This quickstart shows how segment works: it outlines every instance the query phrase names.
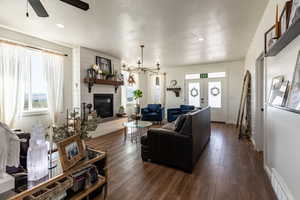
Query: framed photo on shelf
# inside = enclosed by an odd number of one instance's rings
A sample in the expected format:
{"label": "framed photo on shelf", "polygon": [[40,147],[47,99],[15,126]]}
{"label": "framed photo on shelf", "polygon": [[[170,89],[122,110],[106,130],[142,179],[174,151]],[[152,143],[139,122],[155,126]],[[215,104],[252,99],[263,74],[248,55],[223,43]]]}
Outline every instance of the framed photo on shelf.
{"label": "framed photo on shelf", "polygon": [[112,67],[111,60],[109,59],[97,56],[96,57],[96,65],[100,66],[100,70],[105,73],[110,74],[112,74],[113,70]]}
{"label": "framed photo on shelf", "polygon": [[287,105],[288,108],[300,111],[300,52],[299,50],[297,60],[294,72],[293,79],[291,86],[291,88],[289,94]]}
{"label": "framed photo on shelf", "polygon": [[286,80],[284,83],[284,76],[277,76],[272,79],[272,84],[270,90],[268,102],[270,105],[277,106],[284,106],[284,100],[286,96],[287,86],[288,88],[288,83]]}
{"label": "framed photo on shelf", "polygon": [[291,10],[290,19],[289,25],[291,26],[294,23],[300,18],[300,0],[292,0]]}
{"label": "framed photo on shelf", "polygon": [[84,158],[84,152],[83,141],[81,140],[79,135],[77,135],[68,138],[58,143],[57,144],[58,151],[60,156],[60,159],[63,171],[66,171],[75,165],[83,158]]}
{"label": "framed photo on shelf", "polygon": [[266,54],[276,41],[277,40],[276,37],[276,27],[274,24],[265,34],[265,52]]}
{"label": "framed photo on shelf", "polygon": [[279,21],[280,29],[280,35],[283,35],[287,30],[289,26],[291,11],[292,5],[292,1],[287,1],[285,4],[285,5],[282,12],[281,13]]}

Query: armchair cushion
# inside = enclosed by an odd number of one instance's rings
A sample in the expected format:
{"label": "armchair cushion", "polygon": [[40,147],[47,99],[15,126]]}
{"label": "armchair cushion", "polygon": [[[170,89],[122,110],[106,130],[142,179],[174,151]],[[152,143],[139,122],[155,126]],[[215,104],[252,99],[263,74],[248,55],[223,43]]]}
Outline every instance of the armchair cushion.
{"label": "armchair cushion", "polygon": [[160,110],[161,106],[161,104],[148,104],[148,108],[150,112],[156,112]]}
{"label": "armchair cushion", "polygon": [[149,113],[151,111],[147,108],[142,108],[141,111],[141,113]]}

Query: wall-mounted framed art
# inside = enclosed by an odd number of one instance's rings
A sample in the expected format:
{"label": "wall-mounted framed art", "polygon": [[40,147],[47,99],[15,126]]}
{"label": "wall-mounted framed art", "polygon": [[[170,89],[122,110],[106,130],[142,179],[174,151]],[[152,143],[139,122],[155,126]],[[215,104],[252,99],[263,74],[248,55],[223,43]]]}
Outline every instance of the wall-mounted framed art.
{"label": "wall-mounted framed art", "polygon": [[297,21],[300,17],[300,0],[294,0],[292,1],[291,12],[289,25],[291,25]]}
{"label": "wall-mounted framed art", "polygon": [[268,103],[273,106],[284,106],[284,104],[286,99],[288,86],[288,81],[284,81],[284,76],[277,76],[273,78],[272,83],[270,90],[269,96]]}
{"label": "wall-mounted framed art", "polygon": [[97,56],[96,57],[96,65],[100,66],[100,70],[105,73],[108,74],[112,74],[113,72],[111,60],[109,59]]}
{"label": "wall-mounted framed art", "polygon": [[276,27],[274,24],[270,29],[269,28],[265,34],[265,52],[266,54],[273,45],[276,41],[277,40],[276,37]]}
{"label": "wall-mounted framed art", "polygon": [[292,5],[292,1],[287,1],[285,4],[285,5],[281,13],[279,21],[280,31],[280,35],[282,35],[286,32],[289,27],[290,18]]}
{"label": "wall-mounted framed art", "polygon": [[287,103],[287,107],[295,110],[300,111],[300,52],[299,50],[297,60],[294,72],[293,79],[291,86]]}

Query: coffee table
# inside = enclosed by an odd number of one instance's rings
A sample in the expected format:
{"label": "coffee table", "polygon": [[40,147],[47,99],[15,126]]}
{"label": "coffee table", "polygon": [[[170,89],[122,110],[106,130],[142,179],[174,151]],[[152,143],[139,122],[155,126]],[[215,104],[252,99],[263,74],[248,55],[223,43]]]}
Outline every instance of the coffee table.
{"label": "coffee table", "polygon": [[143,134],[145,129],[147,129],[147,131],[152,124],[152,123],[147,121],[135,120],[136,121],[125,122],[123,123],[124,129],[124,141],[128,140],[127,139],[128,132],[130,132],[131,140],[131,142],[136,141],[137,144],[138,142],[138,141]]}

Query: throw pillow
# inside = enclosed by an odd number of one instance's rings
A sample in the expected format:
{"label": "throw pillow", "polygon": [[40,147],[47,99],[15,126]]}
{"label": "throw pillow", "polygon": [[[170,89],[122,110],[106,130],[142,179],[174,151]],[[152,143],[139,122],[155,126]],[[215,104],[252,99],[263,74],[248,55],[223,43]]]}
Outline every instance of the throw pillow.
{"label": "throw pillow", "polygon": [[186,115],[185,114],[183,115],[178,116],[178,117],[175,122],[175,131],[178,132],[180,131],[186,119]]}
{"label": "throw pillow", "polygon": [[161,127],[164,129],[175,131],[175,124],[173,123],[168,123],[164,125]]}

